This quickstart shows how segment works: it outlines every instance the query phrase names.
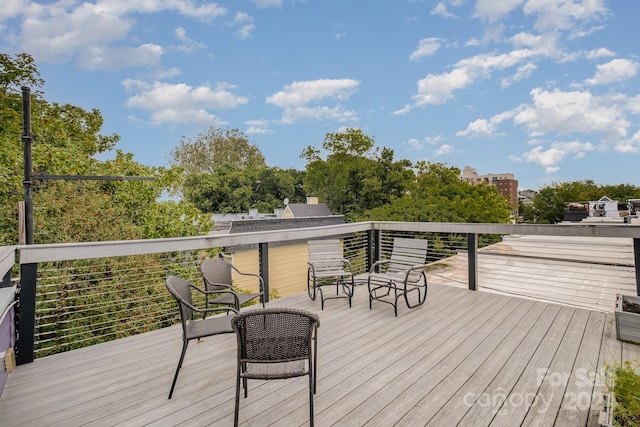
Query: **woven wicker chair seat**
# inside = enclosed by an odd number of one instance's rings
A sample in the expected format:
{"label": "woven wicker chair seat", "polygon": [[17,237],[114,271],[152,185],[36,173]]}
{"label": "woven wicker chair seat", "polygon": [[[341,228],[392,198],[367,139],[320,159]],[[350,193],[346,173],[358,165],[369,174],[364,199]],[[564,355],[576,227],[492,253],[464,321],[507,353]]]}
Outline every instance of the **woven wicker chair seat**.
{"label": "woven wicker chair seat", "polygon": [[186,326],[187,339],[192,339],[212,335],[224,333],[232,333],[233,331],[231,324],[231,320],[233,316],[225,315],[226,316],[212,317],[189,321]]}
{"label": "woven wicker chair seat", "polygon": [[281,379],[307,375],[309,371],[306,367],[305,359],[292,361],[275,363],[247,363],[246,370],[243,376],[248,376],[255,379]]}

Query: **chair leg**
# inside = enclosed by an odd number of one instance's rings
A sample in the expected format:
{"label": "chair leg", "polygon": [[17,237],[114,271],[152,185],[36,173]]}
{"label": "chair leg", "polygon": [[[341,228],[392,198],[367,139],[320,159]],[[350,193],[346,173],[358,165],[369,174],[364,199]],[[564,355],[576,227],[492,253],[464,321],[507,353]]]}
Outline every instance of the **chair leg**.
{"label": "chair leg", "polygon": [[314,417],[313,400],[313,396],[314,390],[312,375],[310,371],[309,376],[309,398],[310,418],[310,426],[313,427],[314,423]]}
{"label": "chair leg", "polygon": [[184,341],[183,339],[183,346],[182,351],[177,368],[175,374],[170,391],[168,398],[169,399],[171,399],[175,387],[179,372],[183,363],[183,362],[186,352],[188,344],[189,341],[185,339]]}
{"label": "chair leg", "polygon": [[[244,397],[247,398],[248,394],[248,381],[246,377],[243,377],[243,383]],[[242,366],[242,371],[243,373],[246,372],[246,363],[243,363]]]}
{"label": "chair leg", "polygon": [[[240,363],[238,363],[237,371],[236,386],[235,406],[234,415],[234,426],[236,427],[238,426],[239,418],[239,411],[240,389],[240,382],[241,372]],[[245,390],[246,392],[246,387]]]}

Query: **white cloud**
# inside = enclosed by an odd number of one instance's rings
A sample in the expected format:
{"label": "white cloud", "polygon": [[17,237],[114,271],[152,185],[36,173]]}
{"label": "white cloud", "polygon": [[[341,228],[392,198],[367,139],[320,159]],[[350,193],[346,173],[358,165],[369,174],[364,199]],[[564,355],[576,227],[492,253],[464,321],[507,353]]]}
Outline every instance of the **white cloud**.
{"label": "white cloud", "polygon": [[288,85],[282,90],[266,98],[267,103],[275,105],[284,109],[282,120],[285,123],[290,124],[300,120],[316,120],[327,119],[341,122],[354,120],[358,118],[356,112],[344,110],[340,107],[315,106],[311,107],[307,105],[333,99],[339,101],[346,101],[358,87],[361,82],[350,79],[319,79],[311,81],[299,81]]}
{"label": "white cloud", "polygon": [[595,77],[585,80],[585,83],[589,85],[608,84],[630,79],[631,78],[637,76],[638,67],[638,63],[632,61],[627,59],[615,59],[607,63],[598,65]]}
{"label": "white cloud", "polygon": [[161,46],[153,44],[146,44],[138,47],[120,47],[105,49],[97,47],[81,50],[77,58],[77,62],[81,67],[93,70],[102,69],[117,70],[129,67],[154,66],[158,65],[164,52]]}
{"label": "white cloud", "polygon": [[205,44],[201,42],[198,42],[188,37],[186,31],[183,27],[179,27],[174,31],[175,37],[183,44],[177,47],[178,50],[187,53],[191,53],[197,50],[206,48]]}
{"label": "white cloud", "polygon": [[286,86],[283,90],[272,95],[267,98],[267,103],[273,104],[282,107],[290,107],[301,106],[314,101],[318,101],[325,98],[335,98],[341,100],[347,100],[357,88],[361,82],[350,79],[319,79],[311,81],[299,81]]}
{"label": "white cloud", "polygon": [[435,153],[437,156],[449,154],[454,151],[454,148],[451,146],[447,144],[444,144],[438,148]]}
{"label": "white cloud", "polygon": [[266,134],[271,132],[268,126],[270,122],[267,120],[252,120],[244,122],[249,127],[245,131],[246,135],[259,134]]}
{"label": "white cloud", "polygon": [[22,15],[23,11],[27,6],[30,0],[3,0],[2,6],[0,9],[0,23],[10,18],[16,17]]}
{"label": "white cloud", "polygon": [[446,140],[442,135],[435,135],[437,136],[430,137],[428,136],[424,138],[424,141],[429,144],[434,145],[435,145],[440,142]]}
{"label": "white cloud", "polygon": [[561,169],[558,165],[564,158],[571,155],[575,158],[581,158],[585,156],[587,152],[593,151],[595,148],[591,143],[585,142],[574,141],[570,142],[554,142],[549,149],[545,149],[540,145],[525,153],[519,157],[512,157],[512,160],[523,161],[538,164],[545,168],[546,173],[553,173]]}
{"label": "white cloud", "polygon": [[607,10],[604,4],[604,0],[563,0],[559,1],[539,0],[527,0],[522,8],[526,14],[537,16],[534,26],[538,31],[544,32],[550,30],[556,31],[570,29],[577,25],[584,24],[600,18],[606,14]]}
{"label": "white cloud", "polygon": [[591,50],[586,54],[586,58],[592,60],[598,59],[606,57],[611,57],[615,56],[615,53],[606,48],[600,48],[598,49]]}
{"label": "white cloud", "polygon": [[413,52],[411,54],[409,58],[412,61],[418,61],[423,58],[427,56],[433,55],[441,46],[440,39],[436,38],[425,38],[420,40],[417,49]]}
{"label": "white cloud", "polygon": [[253,17],[247,14],[248,13],[238,12],[235,16],[233,21],[231,25],[240,28],[236,31],[236,35],[243,40],[249,37],[255,28],[255,26],[253,23]]}
{"label": "white cloud", "polygon": [[499,55],[483,54],[470,57],[459,61],[451,72],[440,74],[430,74],[417,82],[419,92],[413,96],[414,102],[392,113],[398,115],[406,113],[413,108],[428,105],[440,105],[446,103],[453,95],[455,91],[467,87],[479,78],[488,78],[493,71],[506,69],[524,61],[538,53],[532,49],[517,49],[508,53]]}
{"label": "white cloud", "polygon": [[523,80],[528,79],[537,68],[536,64],[528,63],[519,67],[516,73],[512,76],[502,79],[501,84],[504,89],[509,86],[515,82]]}
{"label": "white cloud", "polygon": [[526,106],[514,116],[514,123],[518,125],[525,125],[532,136],[541,135],[549,132],[564,133],[564,134],[573,132],[584,133],[600,132],[611,138],[625,137],[630,124],[624,117],[624,105],[615,102],[620,101],[612,96],[598,97],[587,91],[582,92],[578,91],[564,92],[559,90],[547,91],[537,87],[531,91],[533,105]]}
{"label": "white cloud", "polygon": [[451,18],[456,18],[456,15],[447,11],[446,5],[444,1],[440,1],[434,8],[431,12],[431,15],[440,15],[444,17]]}
{"label": "white cloud", "polygon": [[282,6],[282,0],[249,0],[253,3],[259,8],[279,7]]}
{"label": "white cloud", "polygon": [[477,0],[474,15],[490,23],[498,22],[503,16],[518,8],[522,4],[524,0]]}
{"label": "white cloud", "polygon": [[499,135],[496,133],[497,125],[511,118],[516,114],[516,110],[511,111],[508,111],[495,115],[488,120],[484,119],[478,119],[468,124],[467,128],[463,131],[458,131],[455,136],[464,137],[469,137],[484,138]]}
{"label": "white cloud", "polygon": [[159,82],[149,83],[137,80],[128,79],[122,82],[127,91],[138,92],[127,100],[126,106],[130,108],[138,108],[149,111],[151,115],[151,121],[155,124],[176,123],[223,124],[216,116],[209,113],[208,109],[231,109],[248,102],[247,98],[236,95],[229,91],[235,87],[224,83],[219,84],[213,89],[207,85],[192,87],[186,84],[171,84]]}
{"label": "white cloud", "polygon": [[640,153],[640,130],[633,135],[631,139],[622,140],[617,142],[614,146],[614,150],[621,153],[632,153],[636,154]]}
{"label": "white cloud", "polygon": [[410,146],[414,149],[422,149],[423,147],[423,146],[419,141],[419,140],[415,138],[411,138],[405,143]]}
{"label": "white cloud", "polygon": [[485,119],[478,119],[473,122],[469,123],[467,127],[464,131],[458,131],[455,136],[466,137],[479,137],[477,138],[487,137],[493,135],[495,128],[495,124]]}
{"label": "white cloud", "polygon": [[[98,0],[94,3],[65,1],[46,4],[32,2],[27,4],[22,3],[22,26],[17,36],[20,50],[31,53],[37,61],[53,63],[66,62],[73,59],[78,59],[80,66],[94,67],[100,66],[109,69],[118,69],[124,67],[117,62],[122,60],[122,53],[153,44],[136,42],[130,47],[134,22],[133,16],[137,14],[149,14],[168,11],[197,20],[208,22],[226,13],[226,9],[211,2],[197,6],[190,0],[147,0],[143,2]],[[129,59],[124,66],[135,66],[154,65],[154,61],[144,61]],[[14,0],[10,4],[17,4]]]}

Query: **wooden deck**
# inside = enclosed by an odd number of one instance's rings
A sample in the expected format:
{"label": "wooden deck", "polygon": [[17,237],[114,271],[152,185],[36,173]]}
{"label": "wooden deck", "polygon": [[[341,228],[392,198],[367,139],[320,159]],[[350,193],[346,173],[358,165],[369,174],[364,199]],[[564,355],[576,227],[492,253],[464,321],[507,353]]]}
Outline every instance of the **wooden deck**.
{"label": "wooden deck", "polygon": [[[483,426],[548,425],[575,426],[597,425],[602,380],[598,374],[605,362],[640,357],[640,347],[615,341],[614,315],[483,292],[431,284],[426,304],[411,311],[401,304],[396,318],[390,305],[378,303],[369,311],[365,287],[358,287],[352,309],[344,300],[328,300],[323,311],[303,293],[274,301],[269,306],[290,306],[320,313],[318,387],[314,402],[316,425]],[[232,425],[235,389],[235,338],[232,334],[209,338],[201,343],[191,343],[172,400],[166,399],[181,348],[180,328],[173,327],[36,360],[33,364],[20,366],[11,374],[0,401],[0,426],[141,426],[145,425],[172,426]],[[308,399],[306,378],[265,382],[249,381],[249,398],[241,398],[240,419],[244,426],[296,426],[308,424]]]}

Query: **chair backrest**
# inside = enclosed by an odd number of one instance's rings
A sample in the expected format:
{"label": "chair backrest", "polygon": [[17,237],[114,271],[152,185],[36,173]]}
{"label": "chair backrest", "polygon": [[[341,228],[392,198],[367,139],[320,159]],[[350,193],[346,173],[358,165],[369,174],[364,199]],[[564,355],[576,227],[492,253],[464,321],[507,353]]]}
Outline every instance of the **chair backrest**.
{"label": "chair backrest", "polygon": [[327,239],[325,240],[310,240],[308,243],[308,247],[309,263],[312,263],[317,274],[327,271],[343,270],[343,258],[339,239]]}
{"label": "chair backrest", "polygon": [[[209,259],[203,260],[200,266],[202,276],[207,290],[210,291],[222,290],[232,285],[232,269],[231,264],[220,258],[213,259]],[[216,286],[216,284],[221,284],[227,286]]]}
{"label": "chair backrest", "polygon": [[168,276],[166,279],[166,286],[169,291],[177,301],[183,326],[184,328],[188,320],[192,317],[193,311],[190,307],[184,304],[183,301],[192,306],[193,304],[191,290],[191,283],[177,276]]}
{"label": "chair backrest", "polygon": [[311,344],[315,328],[319,326],[319,318],[316,314],[301,310],[282,308],[268,308],[249,311],[235,316],[232,320],[232,326],[238,337],[239,358],[244,361],[272,362],[298,360],[308,358],[311,353]]}
{"label": "chair backrest", "polygon": [[410,266],[425,264],[427,255],[428,241],[424,239],[404,238],[394,238],[393,247],[388,266],[387,272],[397,273],[406,271]]}

